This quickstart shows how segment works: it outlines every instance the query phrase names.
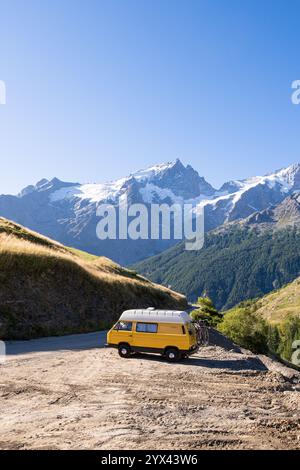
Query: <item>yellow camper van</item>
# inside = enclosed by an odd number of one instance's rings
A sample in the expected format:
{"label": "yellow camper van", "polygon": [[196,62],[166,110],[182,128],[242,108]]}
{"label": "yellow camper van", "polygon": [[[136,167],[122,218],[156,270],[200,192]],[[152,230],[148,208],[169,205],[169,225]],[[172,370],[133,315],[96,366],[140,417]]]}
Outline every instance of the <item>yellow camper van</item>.
{"label": "yellow camper van", "polygon": [[196,330],[189,315],[184,311],[175,311],[155,310],[150,308],[146,310],[128,310],[123,312],[119,320],[107,334],[107,346],[117,348],[121,357],[128,357],[135,352],[158,353],[164,356],[170,361],[176,361],[183,357],[193,354],[198,350],[198,346]]}

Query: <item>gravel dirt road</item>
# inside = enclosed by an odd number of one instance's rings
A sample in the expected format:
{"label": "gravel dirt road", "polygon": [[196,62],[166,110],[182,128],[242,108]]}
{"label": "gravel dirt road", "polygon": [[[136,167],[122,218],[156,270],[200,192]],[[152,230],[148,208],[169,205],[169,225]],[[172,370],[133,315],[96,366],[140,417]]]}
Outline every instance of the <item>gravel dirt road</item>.
{"label": "gravel dirt road", "polygon": [[0,367],[0,449],[208,449],[300,449],[300,394],[299,373],[263,357],[258,357],[247,352],[230,351],[219,346],[207,346],[196,355],[178,364],[170,364],[157,356],[137,355],[129,359],[121,359],[115,350],[101,348],[105,339],[105,333],[90,334],[7,344],[8,358]]}

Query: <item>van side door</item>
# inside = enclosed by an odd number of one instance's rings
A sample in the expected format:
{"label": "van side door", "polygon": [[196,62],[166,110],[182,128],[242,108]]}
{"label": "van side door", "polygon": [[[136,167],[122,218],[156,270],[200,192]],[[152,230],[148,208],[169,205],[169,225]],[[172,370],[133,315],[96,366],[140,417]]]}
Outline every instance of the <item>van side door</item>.
{"label": "van side door", "polygon": [[144,349],[142,348],[149,349],[156,349],[160,347],[159,341],[158,328],[158,324],[153,322],[149,322],[137,321],[133,333],[133,346],[139,348]]}

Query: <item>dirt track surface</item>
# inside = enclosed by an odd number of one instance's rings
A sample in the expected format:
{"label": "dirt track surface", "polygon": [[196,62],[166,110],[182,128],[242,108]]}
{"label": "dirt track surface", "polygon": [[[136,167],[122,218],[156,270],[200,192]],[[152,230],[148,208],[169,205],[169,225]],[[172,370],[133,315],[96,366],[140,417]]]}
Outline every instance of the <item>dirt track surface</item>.
{"label": "dirt track surface", "polygon": [[300,449],[300,390],[298,373],[254,355],[228,351],[216,346],[210,346],[202,349],[196,356],[177,364],[170,364],[156,356],[135,356],[129,359],[121,359],[115,350],[106,349],[56,350],[52,347],[39,352],[22,353],[22,348],[4,364],[0,366],[0,449],[220,449]]}

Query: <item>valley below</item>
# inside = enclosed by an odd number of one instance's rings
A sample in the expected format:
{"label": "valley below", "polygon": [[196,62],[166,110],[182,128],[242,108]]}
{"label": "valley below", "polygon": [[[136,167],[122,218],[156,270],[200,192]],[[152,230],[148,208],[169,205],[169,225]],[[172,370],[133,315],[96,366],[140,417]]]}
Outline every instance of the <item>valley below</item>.
{"label": "valley below", "polygon": [[176,364],[171,364],[155,355],[136,355],[129,359],[120,359],[116,350],[104,349],[105,332],[20,342],[8,342],[7,347],[8,355],[5,363],[0,366],[0,449],[171,449],[300,449],[300,374],[264,356],[258,356],[244,350],[223,348],[218,345],[203,347],[195,356]]}

